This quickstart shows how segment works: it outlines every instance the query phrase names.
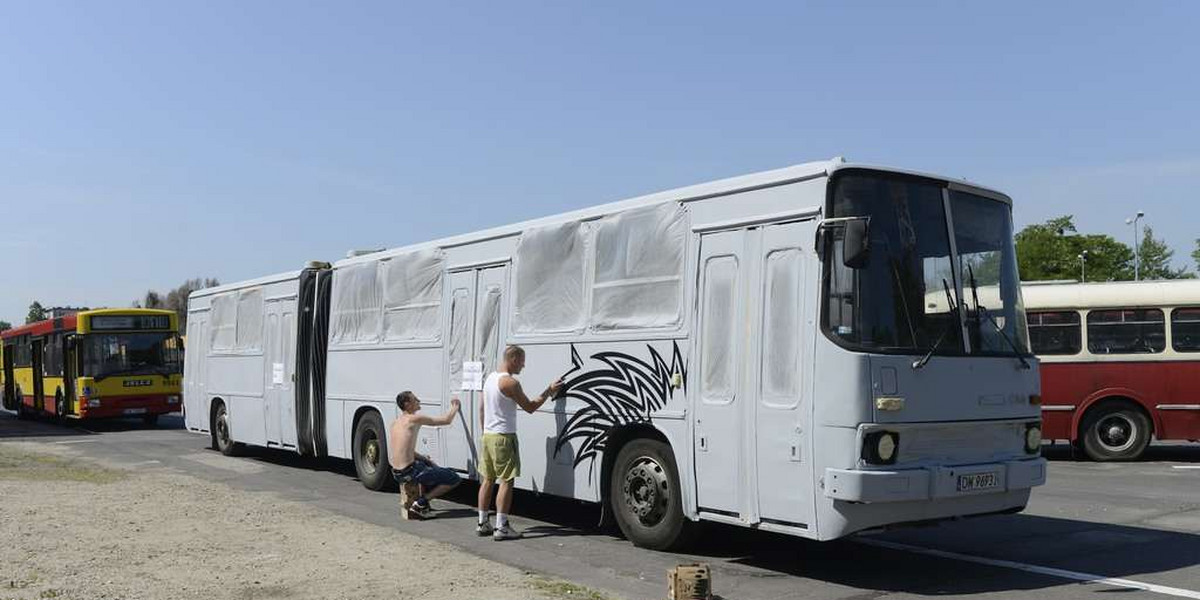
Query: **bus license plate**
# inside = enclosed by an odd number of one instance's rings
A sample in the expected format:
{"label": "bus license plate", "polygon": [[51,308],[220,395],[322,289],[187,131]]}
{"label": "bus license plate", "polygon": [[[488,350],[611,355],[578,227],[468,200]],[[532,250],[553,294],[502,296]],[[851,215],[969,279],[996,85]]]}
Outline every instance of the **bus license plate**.
{"label": "bus license plate", "polygon": [[[143,407],[144,408],[130,408],[122,410],[124,415],[130,415],[143,414],[147,412],[147,409]],[[960,484],[961,487],[961,481]]]}
{"label": "bus license plate", "polygon": [[965,475],[959,475],[957,482],[957,492],[971,492],[985,490],[997,487],[999,483],[999,479],[997,473],[992,472],[990,473],[981,473]]}

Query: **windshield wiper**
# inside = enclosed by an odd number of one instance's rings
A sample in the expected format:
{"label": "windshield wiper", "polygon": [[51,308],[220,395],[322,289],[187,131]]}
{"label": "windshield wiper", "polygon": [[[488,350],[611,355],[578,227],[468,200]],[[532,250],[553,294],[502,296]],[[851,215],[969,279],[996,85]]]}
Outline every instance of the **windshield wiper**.
{"label": "windshield wiper", "polygon": [[[977,324],[981,322],[980,315],[986,318],[994,329],[1005,341],[1012,350],[1024,369],[1030,369],[1031,365],[1022,355],[1020,351],[1012,340],[998,324],[987,309],[979,303],[976,280],[971,265],[967,265],[970,283],[975,304],[976,322]],[[969,309],[966,315],[970,316]]]}
{"label": "windshield wiper", "polygon": [[948,304],[949,310],[949,315],[953,317],[946,328],[942,332],[929,350],[922,358],[912,363],[912,369],[918,370],[924,367],[936,352],[942,342],[955,326],[961,327],[961,322],[959,318],[959,307],[954,301],[949,289],[948,283],[943,277],[942,281]]}

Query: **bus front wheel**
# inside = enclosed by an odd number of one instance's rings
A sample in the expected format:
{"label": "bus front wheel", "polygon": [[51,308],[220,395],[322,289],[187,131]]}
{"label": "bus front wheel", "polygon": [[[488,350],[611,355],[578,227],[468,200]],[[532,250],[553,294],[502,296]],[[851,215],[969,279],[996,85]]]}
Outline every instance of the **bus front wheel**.
{"label": "bus front wheel", "polygon": [[228,413],[225,405],[223,403],[218,405],[213,415],[213,420],[211,425],[212,437],[212,448],[219,451],[226,456],[235,456],[241,451],[241,444],[232,440]]}
{"label": "bus front wheel", "polygon": [[1089,412],[1083,426],[1083,450],[1094,461],[1122,461],[1133,460],[1140,457],[1149,443],[1151,435],[1151,425],[1148,418],[1138,409],[1123,403],[1112,403],[1097,408]]}
{"label": "bus front wheel", "polygon": [[633,440],[622,447],[614,463],[609,484],[609,502],[623,535],[637,546],[658,550],[676,549],[686,544],[695,526],[687,520],[683,512],[678,469],[669,446],[661,441],[643,438]]}
{"label": "bus front wheel", "polygon": [[353,436],[353,459],[358,477],[365,487],[374,491],[386,491],[394,482],[387,454],[387,435],[381,418],[378,413],[372,411],[363,415],[356,425]]}

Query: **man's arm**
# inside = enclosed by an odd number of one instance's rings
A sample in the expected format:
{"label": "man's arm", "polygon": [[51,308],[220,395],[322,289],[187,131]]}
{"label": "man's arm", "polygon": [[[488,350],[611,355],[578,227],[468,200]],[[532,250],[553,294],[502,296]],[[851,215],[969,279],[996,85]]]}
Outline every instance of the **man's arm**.
{"label": "man's arm", "polygon": [[461,404],[458,398],[451,399],[451,409],[446,413],[437,417],[419,414],[413,415],[412,420],[419,425],[440,426],[445,426],[452,423],[460,410]]}
{"label": "man's arm", "polygon": [[536,400],[530,400],[524,392],[518,380],[510,376],[506,376],[501,379],[499,386],[502,393],[506,396],[514,400],[525,412],[532,414],[545,403],[548,399],[553,397],[562,384],[561,381],[556,381],[540,394]]}

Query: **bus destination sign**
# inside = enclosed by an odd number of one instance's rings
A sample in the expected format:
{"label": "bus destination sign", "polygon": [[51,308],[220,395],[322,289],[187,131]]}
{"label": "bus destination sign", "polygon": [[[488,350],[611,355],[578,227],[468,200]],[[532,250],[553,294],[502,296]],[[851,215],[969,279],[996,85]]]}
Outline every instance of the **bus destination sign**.
{"label": "bus destination sign", "polygon": [[95,331],[124,330],[161,330],[170,328],[169,315],[96,315],[91,317],[91,329]]}

